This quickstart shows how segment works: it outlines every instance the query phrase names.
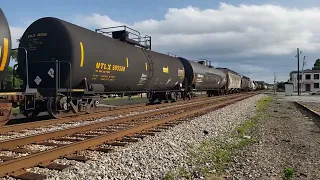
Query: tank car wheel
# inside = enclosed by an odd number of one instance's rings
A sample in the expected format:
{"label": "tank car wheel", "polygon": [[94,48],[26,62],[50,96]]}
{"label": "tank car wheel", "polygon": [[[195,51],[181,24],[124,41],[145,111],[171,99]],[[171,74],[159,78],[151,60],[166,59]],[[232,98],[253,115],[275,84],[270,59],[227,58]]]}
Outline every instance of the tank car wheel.
{"label": "tank car wheel", "polygon": [[171,92],[171,102],[176,102],[178,98],[177,95],[177,93],[175,92]]}
{"label": "tank car wheel", "polygon": [[165,97],[165,103],[169,103],[170,98],[171,100],[170,93],[171,92],[166,92]]}
{"label": "tank car wheel", "polygon": [[192,94],[191,93],[187,93],[187,97],[190,101],[192,98]]}
{"label": "tank car wheel", "polygon": [[[63,104],[64,100],[63,102],[64,97],[61,97],[59,102],[57,102],[57,106],[55,100],[53,99],[48,100],[47,103],[47,110],[50,116],[51,116],[57,119],[61,118],[68,113],[68,111],[64,109],[68,106],[64,103]],[[61,110],[58,110],[57,107],[59,108],[60,106]],[[61,111],[62,109],[62,108],[66,111]]]}

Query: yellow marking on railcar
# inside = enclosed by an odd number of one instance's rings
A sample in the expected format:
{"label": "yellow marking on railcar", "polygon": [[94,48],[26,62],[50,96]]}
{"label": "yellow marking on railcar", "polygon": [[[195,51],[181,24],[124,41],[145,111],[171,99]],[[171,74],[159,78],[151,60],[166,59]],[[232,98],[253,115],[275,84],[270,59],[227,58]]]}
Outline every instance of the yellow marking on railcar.
{"label": "yellow marking on railcar", "polygon": [[72,89],[73,92],[83,92],[85,90],[83,89]]}
{"label": "yellow marking on railcar", "polygon": [[184,68],[180,69],[179,67],[178,69],[178,77],[179,75],[180,79],[183,79],[185,75],[185,73]]}
{"label": "yellow marking on railcar", "polygon": [[0,46],[0,57],[1,59],[2,51],[2,46]]}
{"label": "yellow marking on railcar", "polygon": [[149,64],[145,63],[145,68],[147,72],[148,69],[148,65]]}
{"label": "yellow marking on railcar", "polygon": [[80,63],[80,67],[83,67],[84,59],[84,49],[83,44],[81,41],[80,43],[81,57]]}
{"label": "yellow marking on railcar", "polygon": [[1,94],[0,92],[0,96],[11,95],[17,95],[17,92],[2,92]]}
{"label": "yellow marking on railcar", "polygon": [[126,59],[126,67],[130,66],[129,65],[129,61],[127,57]]}
{"label": "yellow marking on railcar", "polygon": [[165,73],[169,73],[169,67],[167,66],[168,67],[163,67],[163,72]]}
{"label": "yellow marking on railcar", "polygon": [[4,46],[3,51],[4,51],[3,53],[2,60],[0,68],[0,71],[3,71],[6,65],[8,54],[8,50],[9,42],[7,38],[4,38]]}
{"label": "yellow marking on railcar", "polygon": [[193,73],[193,79],[192,83],[193,85],[196,81],[196,73]]}

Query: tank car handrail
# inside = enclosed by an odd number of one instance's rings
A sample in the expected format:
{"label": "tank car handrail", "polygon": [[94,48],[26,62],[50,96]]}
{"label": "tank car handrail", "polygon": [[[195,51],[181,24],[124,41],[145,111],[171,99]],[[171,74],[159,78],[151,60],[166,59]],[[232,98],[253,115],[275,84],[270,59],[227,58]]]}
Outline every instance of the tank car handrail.
{"label": "tank car handrail", "polygon": [[138,37],[140,40],[141,36],[140,32],[124,25],[120,26],[115,26],[104,28],[100,28],[95,30],[96,32],[101,31],[103,33],[111,33],[109,32],[105,32],[101,30],[104,30],[117,28],[124,27],[124,31],[125,30],[129,29],[136,32],[137,34],[138,32],[138,35],[129,31],[128,30],[129,33],[134,35]]}
{"label": "tank car handrail", "polygon": [[123,26],[115,26],[104,28],[102,28],[96,29],[96,32],[100,30],[103,30],[115,28],[124,27],[124,30],[129,29],[138,33],[139,35],[140,36],[141,36],[140,32],[125,25],[121,25]]}
{"label": "tank car handrail", "polygon": [[[146,35],[143,37],[142,37],[140,32],[127,26],[123,25],[121,26],[115,26],[104,28],[95,29],[95,32],[98,33],[102,34],[106,34],[110,36],[114,32],[113,30],[107,31],[105,30],[119,28],[123,28],[124,30],[125,31],[134,36],[128,39],[130,39],[135,41],[139,44],[135,44],[142,47],[144,47],[143,48],[151,50],[151,36],[147,35]],[[132,31],[127,31],[128,29]]]}

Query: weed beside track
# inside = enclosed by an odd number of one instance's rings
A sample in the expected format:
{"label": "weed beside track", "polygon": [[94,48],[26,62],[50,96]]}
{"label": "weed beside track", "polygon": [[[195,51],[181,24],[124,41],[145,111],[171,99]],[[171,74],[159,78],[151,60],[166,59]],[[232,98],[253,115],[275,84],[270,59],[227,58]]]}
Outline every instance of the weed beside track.
{"label": "weed beside track", "polygon": [[226,170],[232,160],[233,157],[236,156],[238,151],[257,141],[254,137],[251,137],[251,133],[253,132],[256,125],[259,119],[266,115],[265,111],[272,99],[271,97],[266,97],[259,100],[256,104],[256,112],[254,116],[246,121],[229,134],[229,136],[219,136],[216,138],[204,140],[200,145],[196,147],[192,147],[189,152],[189,159],[188,166],[192,167],[187,169],[182,167],[177,171],[169,171],[166,175],[166,179],[176,179],[183,178],[190,179],[202,177],[206,177],[209,179],[221,179],[227,175]]}

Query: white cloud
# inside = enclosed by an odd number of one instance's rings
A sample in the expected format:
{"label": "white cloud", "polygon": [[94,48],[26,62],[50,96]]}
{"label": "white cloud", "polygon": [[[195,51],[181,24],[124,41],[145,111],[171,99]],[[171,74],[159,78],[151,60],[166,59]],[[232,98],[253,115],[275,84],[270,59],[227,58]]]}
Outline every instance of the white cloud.
{"label": "white cloud", "polygon": [[93,13],[92,16],[80,16],[76,17],[75,21],[73,21],[77,24],[79,24],[84,27],[91,27],[93,26],[95,28],[102,28],[114,26],[118,26],[125,25],[124,23],[114,21],[107,16],[100,15],[95,13]]}
{"label": "white cloud", "polygon": [[18,27],[14,27],[10,26],[11,37],[12,45],[12,49],[16,48],[20,45],[19,44],[17,41],[17,39],[21,38],[21,37],[23,34],[26,28]]}
{"label": "white cloud", "polygon": [[[291,61],[294,57],[297,47],[300,47],[304,53],[317,53],[320,48],[320,25],[320,8],[314,8],[302,9],[292,8],[290,9],[278,6],[270,5],[242,5],[236,6],[220,2],[220,6],[216,9],[201,9],[191,6],[184,8],[170,8],[161,20],[150,19],[137,22],[132,22],[130,26],[145,34],[151,35],[153,39],[153,49],[164,53],[168,51],[184,56],[192,58],[207,58],[214,62],[221,64],[228,58],[233,62],[233,67],[227,67],[238,69],[242,74],[246,72],[258,78],[265,79],[269,82],[273,82],[273,73],[275,70],[280,71],[281,77],[287,77],[292,66],[288,68],[289,59],[278,59],[275,57],[288,55],[292,56]],[[105,15],[94,14],[91,16],[82,16],[80,22],[78,18],[76,23],[86,27],[107,27],[126,24],[115,21]],[[255,66],[244,64],[246,58],[256,58]],[[267,60],[266,56],[271,56],[274,58],[268,60],[269,65],[259,65],[259,63]],[[276,63],[278,68],[273,67],[271,63]],[[253,69],[254,72],[248,72],[248,69]],[[280,80],[288,80],[286,78]]]}

